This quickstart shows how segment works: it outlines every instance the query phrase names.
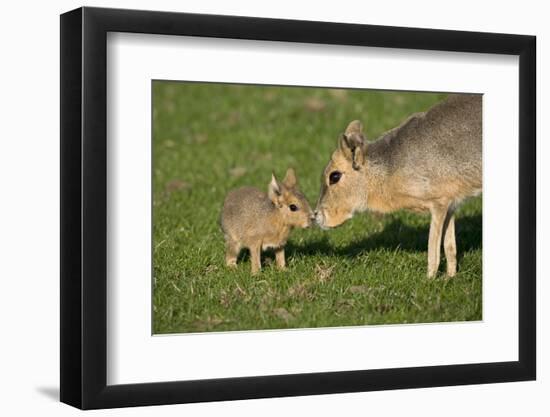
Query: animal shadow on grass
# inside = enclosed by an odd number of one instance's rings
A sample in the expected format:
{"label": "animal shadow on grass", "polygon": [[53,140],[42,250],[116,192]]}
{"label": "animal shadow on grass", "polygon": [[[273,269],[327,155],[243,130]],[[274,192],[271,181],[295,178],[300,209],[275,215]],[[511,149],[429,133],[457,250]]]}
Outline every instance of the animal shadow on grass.
{"label": "animal shadow on grass", "polygon": [[[355,241],[346,246],[336,247],[330,244],[328,237],[312,242],[307,242],[302,245],[297,245],[291,242],[288,243],[286,249],[289,256],[298,255],[318,255],[355,257],[377,249],[386,249],[393,250],[397,248],[404,251],[413,252],[427,252],[429,225],[419,226],[412,226],[405,224],[399,219],[393,219],[382,231],[370,234],[365,230],[363,238]],[[482,248],[482,215],[477,215],[456,218],[456,237],[459,263],[462,258],[464,252]]]}

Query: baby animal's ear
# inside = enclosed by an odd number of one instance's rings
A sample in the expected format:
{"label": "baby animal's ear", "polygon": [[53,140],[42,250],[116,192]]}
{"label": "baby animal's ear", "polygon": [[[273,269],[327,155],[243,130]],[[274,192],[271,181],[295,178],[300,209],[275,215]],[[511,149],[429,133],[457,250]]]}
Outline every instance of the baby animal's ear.
{"label": "baby animal's ear", "polygon": [[286,173],[284,180],[283,178],[283,183],[286,187],[291,188],[295,187],[297,183],[297,180],[296,175],[294,169],[290,168],[289,168]]}
{"label": "baby animal's ear", "polygon": [[276,178],[274,174],[272,174],[272,178],[270,183],[268,186],[268,196],[271,201],[275,204],[278,205],[281,197],[282,191],[282,187],[278,180]]}

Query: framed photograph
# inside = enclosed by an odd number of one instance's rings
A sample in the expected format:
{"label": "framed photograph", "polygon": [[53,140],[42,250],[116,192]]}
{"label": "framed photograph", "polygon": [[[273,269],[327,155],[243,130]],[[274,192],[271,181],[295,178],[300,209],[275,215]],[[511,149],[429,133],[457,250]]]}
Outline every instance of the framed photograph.
{"label": "framed photograph", "polygon": [[536,375],[535,37],[516,35],[84,7],[61,15],[61,401],[85,409],[534,380]]}

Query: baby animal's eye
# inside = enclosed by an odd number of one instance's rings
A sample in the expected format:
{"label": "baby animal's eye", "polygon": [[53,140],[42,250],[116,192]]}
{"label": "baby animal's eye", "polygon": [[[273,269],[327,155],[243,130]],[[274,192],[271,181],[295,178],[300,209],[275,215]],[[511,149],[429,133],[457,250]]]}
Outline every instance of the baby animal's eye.
{"label": "baby animal's eye", "polygon": [[335,184],[340,180],[342,173],[338,171],[334,171],[330,173],[329,178],[329,184],[331,185]]}
{"label": "baby animal's eye", "polygon": [[298,209],[298,208],[295,204],[291,204],[290,206],[289,204],[289,209],[294,212],[295,211],[299,210]]}

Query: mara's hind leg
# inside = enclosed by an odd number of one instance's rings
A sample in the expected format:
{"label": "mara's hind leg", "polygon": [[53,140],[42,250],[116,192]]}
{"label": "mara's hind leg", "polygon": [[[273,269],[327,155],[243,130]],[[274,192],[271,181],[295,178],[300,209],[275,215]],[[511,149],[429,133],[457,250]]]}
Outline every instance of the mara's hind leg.
{"label": "mara's hind leg", "polygon": [[237,263],[237,259],[241,248],[239,244],[227,236],[226,239],[226,249],[225,262],[228,267],[236,267]]}
{"label": "mara's hind leg", "polygon": [[434,204],[431,210],[431,220],[428,245],[428,272],[427,274],[428,278],[434,278],[439,267],[442,235],[443,228],[447,212],[449,208],[449,204]]}
{"label": "mara's hind leg", "polygon": [[444,248],[447,265],[447,274],[449,278],[455,276],[457,268],[457,253],[455,231],[455,220],[454,211],[453,207],[450,207],[446,217],[444,228]]}

